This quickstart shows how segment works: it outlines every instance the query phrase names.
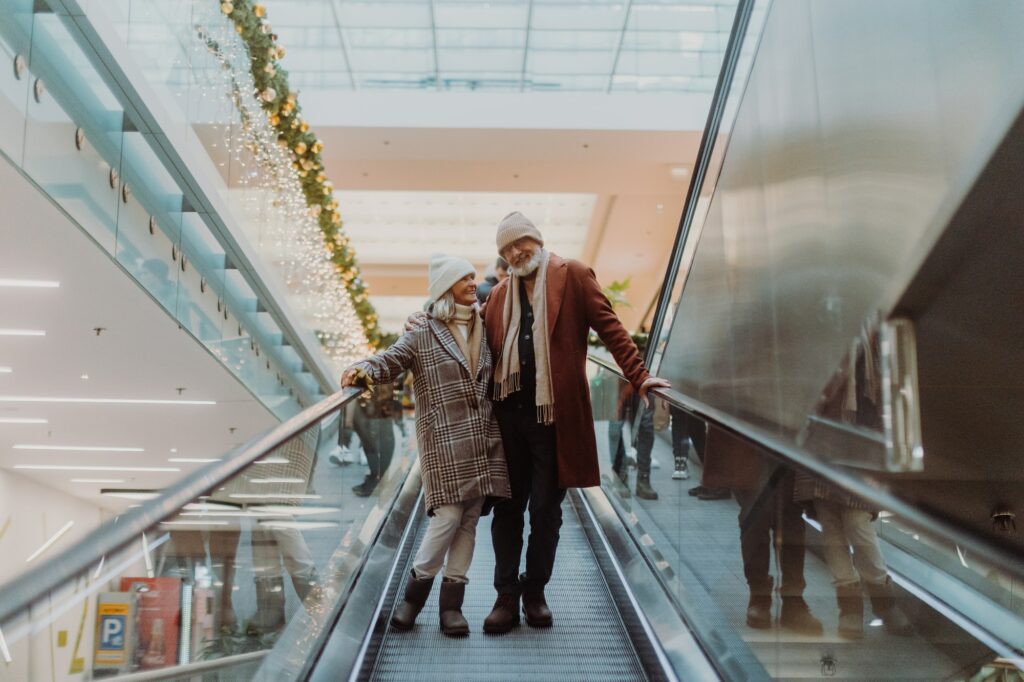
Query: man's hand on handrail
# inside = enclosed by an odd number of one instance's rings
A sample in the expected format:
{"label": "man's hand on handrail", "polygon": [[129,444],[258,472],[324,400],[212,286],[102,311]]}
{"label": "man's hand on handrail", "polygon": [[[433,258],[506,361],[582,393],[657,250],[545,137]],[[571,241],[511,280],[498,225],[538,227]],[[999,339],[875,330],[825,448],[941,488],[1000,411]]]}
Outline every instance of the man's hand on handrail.
{"label": "man's hand on handrail", "polygon": [[671,388],[671,384],[667,380],[657,377],[651,376],[644,381],[639,390],[640,397],[644,404],[645,408],[650,407],[650,401],[647,394],[652,388]]}

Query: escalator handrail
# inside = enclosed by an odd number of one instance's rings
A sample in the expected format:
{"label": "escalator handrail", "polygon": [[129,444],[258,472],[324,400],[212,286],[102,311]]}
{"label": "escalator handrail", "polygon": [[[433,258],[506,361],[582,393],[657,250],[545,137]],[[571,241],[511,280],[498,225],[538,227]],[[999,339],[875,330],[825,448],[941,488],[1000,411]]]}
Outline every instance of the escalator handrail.
{"label": "escalator handrail", "polygon": [[[877,508],[887,510],[904,522],[927,534],[953,542],[962,549],[972,551],[992,565],[999,566],[1016,580],[1024,580],[1024,561],[1021,556],[995,543],[979,537],[973,532],[922,510],[912,504],[850,472],[823,462],[812,453],[778,434],[752,424],[695,398],[672,389],[655,388],[649,392],[670,405],[722,428],[768,451],[787,465],[807,472],[832,484]],[[615,363],[604,358],[588,354],[588,360],[626,381],[621,371]]]}
{"label": "escalator handrail", "polygon": [[221,485],[247,467],[359,396],[363,389],[345,388],[230,451],[219,460],[199,469],[166,488],[156,497],[100,526],[61,552],[0,586],[0,624],[14,616],[47,593],[58,588],[96,564],[101,558],[114,553],[136,540],[142,533],[205,493]]}

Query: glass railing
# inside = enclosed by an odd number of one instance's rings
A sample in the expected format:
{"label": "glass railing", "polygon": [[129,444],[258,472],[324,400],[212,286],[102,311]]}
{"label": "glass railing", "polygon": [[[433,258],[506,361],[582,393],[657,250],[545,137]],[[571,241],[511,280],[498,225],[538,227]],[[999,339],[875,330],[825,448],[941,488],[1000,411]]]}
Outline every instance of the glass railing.
{"label": "glass railing", "polygon": [[162,492],[113,488],[105,493],[139,501],[135,507],[60,554],[0,588],[0,680],[85,680],[134,674],[146,679],[252,679],[274,646],[286,642],[289,657],[310,657],[327,629],[417,457],[413,406],[403,386],[378,385],[370,394],[347,388]]}
{"label": "glass railing", "polygon": [[[209,98],[200,76],[212,68],[197,54],[180,68],[176,82],[159,90],[151,106],[166,106],[165,130],[153,130],[110,75],[96,66],[96,57],[85,50],[80,27],[59,3],[7,0],[0,2],[0,55],[10,66],[0,71],[0,152],[46,195],[191,335],[222,362],[274,415],[284,419],[322,398],[335,381],[310,330],[293,333],[284,331],[280,317],[263,311],[279,303],[258,290],[251,271],[241,271],[209,224],[214,217],[199,211],[189,203],[190,190],[159,152],[161,135],[173,140],[193,139],[193,152],[205,154],[190,126],[237,118],[237,112],[221,106],[216,116],[199,106]],[[155,9],[134,1],[130,9],[138,19]],[[179,22],[166,30],[186,28],[192,4]],[[311,363],[308,352],[321,359]],[[121,5],[108,3],[111,12]],[[210,13],[220,12],[215,3]]]}
{"label": "glass railing", "polygon": [[1024,615],[1019,577],[944,538],[851,493],[830,479],[810,473],[791,462],[660,396],[646,410],[617,371],[591,360],[588,371],[604,490],[668,592],[726,679],[778,679],[834,677],[852,679],[1015,679],[1024,669]]}

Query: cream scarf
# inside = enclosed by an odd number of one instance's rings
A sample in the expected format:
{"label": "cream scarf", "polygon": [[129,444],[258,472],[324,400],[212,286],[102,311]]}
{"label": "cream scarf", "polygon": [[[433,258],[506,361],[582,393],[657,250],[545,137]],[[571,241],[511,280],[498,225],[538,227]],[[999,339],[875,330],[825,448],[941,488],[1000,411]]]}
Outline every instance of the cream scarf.
{"label": "cream scarf", "polygon": [[[551,380],[546,294],[546,278],[550,253],[545,250],[538,268],[531,304],[534,316],[532,334],[536,364],[536,403],[538,423],[550,424],[554,423],[553,390]],[[510,274],[502,315],[504,334],[500,364],[494,368],[494,399],[500,401],[521,388],[520,365],[518,344],[522,311],[520,297],[520,278],[514,272]]]}
{"label": "cream scarf", "polygon": [[[479,314],[476,306],[467,306],[456,303],[454,317],[446,323],[469,367],[471,376],[475,377],[482,340],[482,325],[479,319]],[[465,335],[461,328],[465,328]]]}

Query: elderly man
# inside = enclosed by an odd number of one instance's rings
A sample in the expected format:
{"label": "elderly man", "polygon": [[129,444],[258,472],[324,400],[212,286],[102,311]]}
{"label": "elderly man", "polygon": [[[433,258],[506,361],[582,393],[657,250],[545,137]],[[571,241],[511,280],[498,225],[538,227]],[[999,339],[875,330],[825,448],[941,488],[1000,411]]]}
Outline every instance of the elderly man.
{"label": "elderly man", "polygon": [[[494,584],[499,596],[483,627],[486,633],[505,633],[519,623],[519,597],[528,625],[546,628],[554,622],[543,591],[551,576],[562,522],[561,505],[567,488],[600,485],[595,434],[585,370],[589,329],[595,330],[644,402],[649,388],[669,386],[667,381],[649,375],[637,348],[602,292],[592,269],[577,261],[564,259],[544,249],[544,239],[535,224],[516,211],[503,218],[497,230],[497,251],[510,264],[511,276],[493,287],[485,311],[486,336],[494,358],[493,397],[509,471],[512,498],[495,504],[492,533],[496,561]],[[523,542],[524,512],[530,508],[530,532],[526,554],[526,571],[519,573]]]}

